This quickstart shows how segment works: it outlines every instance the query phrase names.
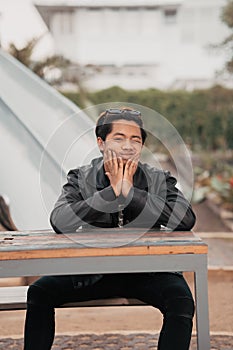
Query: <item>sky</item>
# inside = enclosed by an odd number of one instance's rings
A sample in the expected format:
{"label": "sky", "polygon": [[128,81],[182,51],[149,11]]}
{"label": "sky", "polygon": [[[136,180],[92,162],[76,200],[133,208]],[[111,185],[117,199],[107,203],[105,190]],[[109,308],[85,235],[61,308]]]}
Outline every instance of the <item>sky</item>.
{"label": "sky", "polygon": [[12,42],[19,48],[23,47],[28,41],[34,37],[43,36],[34,52],[34,58],[38,59],[49,55],[53,53],[53,44],[51,36],[48,32],[47,28],[33,4],[33,0],[0,0],[0,36],[1,46],[6,50],[10,42]]}

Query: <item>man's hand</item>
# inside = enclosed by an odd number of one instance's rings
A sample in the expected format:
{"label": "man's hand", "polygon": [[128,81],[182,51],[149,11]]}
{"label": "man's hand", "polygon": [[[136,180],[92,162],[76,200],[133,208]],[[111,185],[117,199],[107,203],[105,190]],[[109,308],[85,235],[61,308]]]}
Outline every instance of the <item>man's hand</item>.
{"label": "man's hand", "polygon": [[105,174],[108,176],[109,180],[114,192],[117,197],[121,194],[122,190],[123,172],[123,162],[122,158],[117,158],[115,151],[107,150],[104,153],[104,162]]}
{"label": "man's hand", "polygon": [[137,155],[135,158],[129,159],[125,165],[123,178],[122,185],[122,195],[125,197],[127,197],[131,188],[133,187],[133,177],[137,169],[138,165],[139,158]]}

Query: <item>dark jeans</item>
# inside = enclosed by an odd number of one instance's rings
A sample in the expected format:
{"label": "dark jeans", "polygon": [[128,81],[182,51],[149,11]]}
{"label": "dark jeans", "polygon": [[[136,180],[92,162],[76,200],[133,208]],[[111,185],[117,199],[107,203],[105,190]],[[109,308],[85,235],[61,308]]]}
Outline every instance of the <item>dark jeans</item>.
{"label": "dark jeans", "polygon": [[107,274],[93,284],[85,286],[83,283],[83,276],[46,276],[39,279],[30,286],[28,292],[24,350],[47,350],[51,349],[54,338],[55,323],[54,316],[54,308],[66,302],[83,301],[115,297],[136,298],[159,309],[162,313],[164,317],[163,326],[160,334],[158,346],[158,350],[188,350],[192,331],[192,320],[194,313],[194,302],[189,288],[182,275],[171,273],[134,273],[129,274]]}

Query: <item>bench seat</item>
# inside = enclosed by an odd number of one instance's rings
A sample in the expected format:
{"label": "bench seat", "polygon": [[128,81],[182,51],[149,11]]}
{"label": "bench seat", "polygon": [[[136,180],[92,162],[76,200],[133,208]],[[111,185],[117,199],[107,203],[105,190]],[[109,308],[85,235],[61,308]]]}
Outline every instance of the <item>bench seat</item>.
{"label": "bench seat", "polygon": [[[0,287],[0,310],[19,310],[26,309],[26,298],[28,286],[14,286],[12,287]],[[116,298],[110,298],[108,299],[103,299],[80,302],[67,303],[60,306],[61,307],[91,307],[96,306],[94,307],[101,306],[127,306],[144,305],[146,304],[136,299]]]}

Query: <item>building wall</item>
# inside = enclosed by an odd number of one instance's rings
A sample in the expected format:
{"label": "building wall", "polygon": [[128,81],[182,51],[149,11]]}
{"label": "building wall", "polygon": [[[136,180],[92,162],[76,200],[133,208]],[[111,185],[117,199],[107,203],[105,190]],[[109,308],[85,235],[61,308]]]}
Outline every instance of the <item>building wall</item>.
{"label": "building wall", "polygon": [[[82,64],[113,64],[117,65],[128,64],[143,63],[147,64],[161,59],[161,40],[159,40],[161,23],[161,11],[157,10],[150,10],[136,9],[128,10],[123,8],[119,9],[101,8],[96,10],[92,9],[81,9],[76,10],[75,14],[56,13],[53,17],[51,30],[55,40],[55,46],[60,53],[65,53],[70,58]],[[68,21],[68,15],[72,24],[69,28]],[[65,26],[66,32],[63,31]]]}
{"label": "building wall", "polygon": [[56,53],[61,54],[83,65],[91,64],[105,66],[154,66],[152,76],[156,78],[151,82],[152,86],[155,81],[167,85],[178,79],[213,79],[216,70],[221,69],[225,61],[224,55],[217,54],[208,49],[208,45],[220,42],[228,33],[228,29],[219,19],[221,8],[227,2],[223,0],[185,0],[178,5],[171,5],[149,8],[143,7],[119,8],[103,7],[77,7],[72,13],[69,9],[54,13],[50,20],[50,29],[54,37]]}

